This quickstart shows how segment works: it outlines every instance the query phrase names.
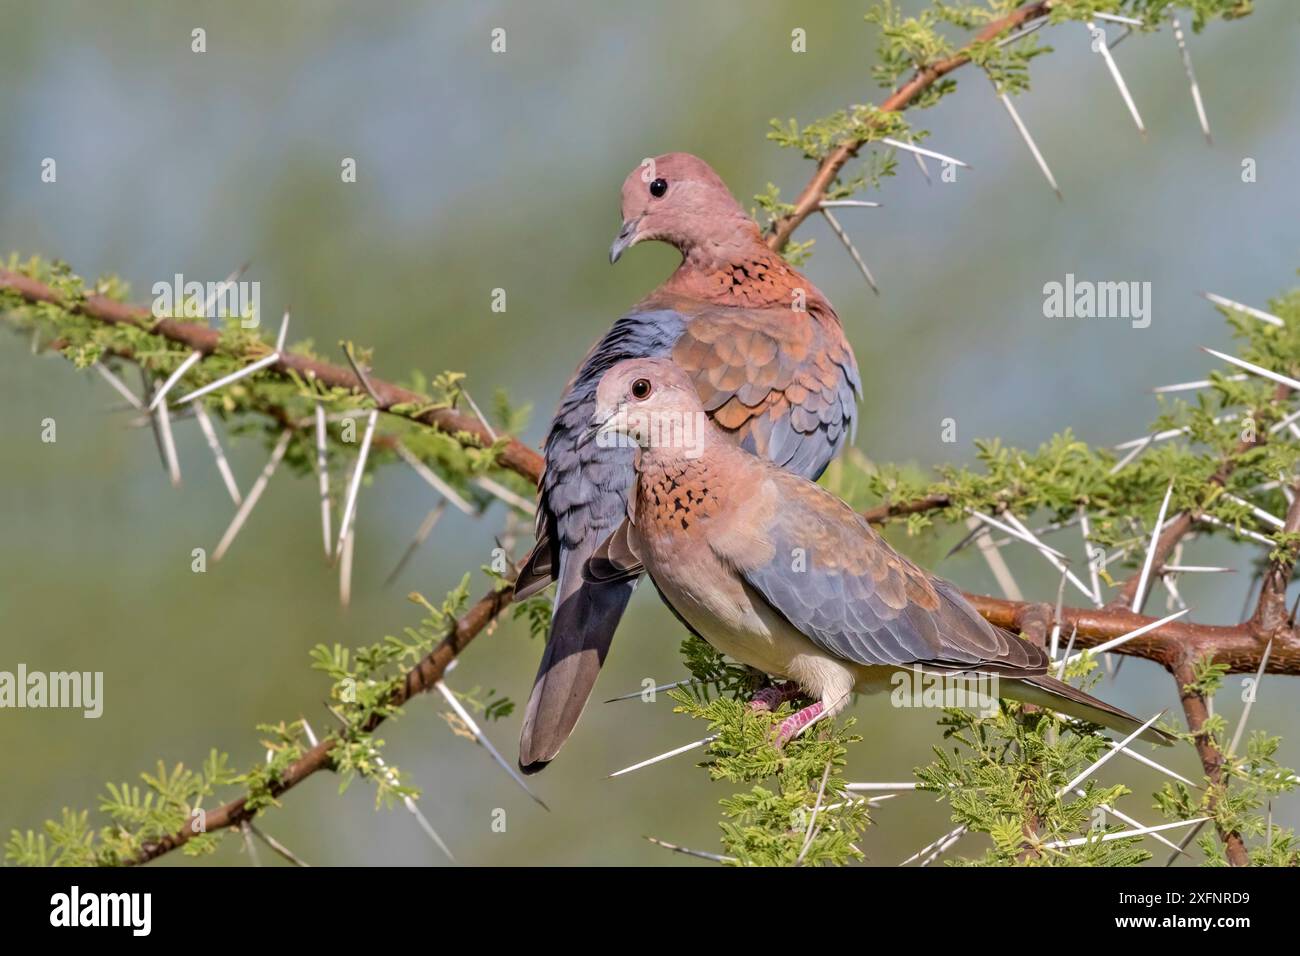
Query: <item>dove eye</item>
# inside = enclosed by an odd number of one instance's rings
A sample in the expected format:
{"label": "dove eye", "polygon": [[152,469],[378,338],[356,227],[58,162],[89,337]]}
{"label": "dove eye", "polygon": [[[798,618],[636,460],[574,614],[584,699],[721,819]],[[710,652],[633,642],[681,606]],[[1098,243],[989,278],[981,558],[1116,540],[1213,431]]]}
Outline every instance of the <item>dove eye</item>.
{"label": "dove eye", "polygon": [[657,178],[650,183],[649,190],[652,196],[656,198],[662,198],[666,193],[668,188],[668,184],[666,180],[662,178]]}
{"label": "dove eye", "polygon": [[647,379],[642,378],[634,381],[631,386],[630,391],[631,396],[638,400],[644,400],[652,393],[652,383]]}

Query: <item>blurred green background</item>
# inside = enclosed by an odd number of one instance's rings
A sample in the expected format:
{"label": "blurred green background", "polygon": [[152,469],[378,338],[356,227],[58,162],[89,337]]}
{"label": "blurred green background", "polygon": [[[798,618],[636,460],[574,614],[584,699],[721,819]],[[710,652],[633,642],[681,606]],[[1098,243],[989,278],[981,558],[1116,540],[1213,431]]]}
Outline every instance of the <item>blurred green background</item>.
{"label": "blurred green background", "polygon": [[[499,385],[537,408],[525,440],[538,442],[567,377],[590,343],[676,264],[667,247],[641,247],[609,267],[621,179],[646,155],[685,149],[708,159],[745,203],[770,181],[796,195],[812,166],[764,139],[769,117],[808,119],[880,96],[870,79],[875,33],[862,2],[460,3],[31,3],[0,1],[0,249],[64,258],[80,273],[118,272],[147,303],[151,284],[174,274],[215,281],[249,258],[267,316],[293,303],[293,333],[329,350],[343,336],[374,347],[378,375],[462,369],[481,403]],[[978,435],[1032,446],[1066,425],[1097,444],[1138,436],[1155,412],[1150,386],[1201,377],[1209,366],[1196,346],[1228,343],[1223,319],[1195,293],[1205,288],[1257,306],[1294,282],[1300,235],[1294,158],[1300,154],[1300,53],[1295,5],[1265,1],[1256,15],[1189,38],[1216,142],[1203,142],[1171,32],[1131,38],[1116,53],[1151,132],[1141,142],[1082,25],[1054,27],[1020,109],[1066,193],[1058,204],[981,76],[962,70],[959,92],[914,121],[934,132],[929,144],[973,164],[955,183],[926,184],[908,157],[877,197],[885,206],[841,215],[883,287],[877,299],[821,221],[799,233],[819,241],[807,271],[837,306],[864,371],[859,448],[875,460],[931,464],[968,458]],[[408,469],[385,469],[361,498],[353,607],[343,613],[320,553],[314,481],[277,477],[226,562],[191,574],[190,548],[215,546],[231,506],[192,422],[177,427],[185,487],[169,489],[148,430],[127,430],[103,381],[0,337],[0,536],[0,668],[104,670],[106,712],[97,722],[59,711],[0,711],[0,829],[35,827],[65,806],[93,806],[106,780],[128,780],[160,758],[196,764],[216,745],[243,766],[260,758],[254,724],[305,716],[322,727],[326,681],[307,666],[311,645],[368,643],[415,620],[407,589],[437,597],[486,560],[502,510],[477,523],[451,513],[393,589],[381,584],[430,502],[430,491]],[[533,784],[553,811],[534,807],[477,747],[451,734],[428,696],[383,731],[391,756],[423,790],[422,809],[463,862],[505,864],[685,864],[642,835],[715,850],[719,799],[729,792],[683,757],[614,781],[608,772],[703,735],[667,702],[593,703],[565,751]],[[401,808],[376,813],[365,781],[338,797],[336,781],[323,774],[295,790],[264,827],[314,864],[440,864],[444,859]],[[646,586],[636,597],[597,689],[597,699],[680,677],[680,628]],[[938,739],[932,714],[892,711],[882,699],[855,705],[868,740],[852,753],[850,780],[904,780]],[[1083,279],[1151,281],[1155,318],[1144,331],[1119,320],[1045,320],[1041,286],[1070,272]],[[523,705],[541,649],[518,624],[478,639],[449,680],[453,687],[491,686]],[[946,811],[923,794],[883,803],[863,844],[870,863],[895,864],[946,829]],[[1130,660],[1103,696],[1142,715],[1177,705],[1172,680],[1153,664]],[[1267,678],[1251,725],[1288,734],[1282,762],[1300,763],[1296,680]],[[1247,574],[1183,584],[1198,620],[1226,622],[1239,615]],[[969,589],[996,589],[974,551],[941,562],[953,533],[913,554]],[[1126,809],[1156,823],[1147,796],[1162,778],[1123,760],[1106,768],[1135,791]],[[1042,599],[1055,594],[1055,572],[1018,554],[1020,582]],[[231,458],[245,488],[265,460],[261,446],[236,440]],[[521,713],[488,726],[500,750],[514,758]],[[1199,543],[1197,563],[1246,562],[1242,550]],[[239,840],[229,839],[215,861],[243,863]],[[940,420],[957,419],[959,444],[940,442]],[[40,443],[39,421],[57,419],[58,443]],[[358,160],[358,183],[340,183],[342,158]],[[42,158],[58,161],[57,184],[39,181]],[[507,53],[490,53],[489,32],[506,28]],[[790,52],[792,28],[807,30],[807,54]],[[1275,809],[1279,824],[1297,824],[1295,801]],[[207,30],[207,53],[189,51],[194,27]],[[1241,182],[1242,158],[1257,160],[1258,182]],[[489,310],[495,287],[508,290],[508,312]],[[1184,774],[1199,776],[1190,750],[1173,759]],[[1219,707],[1238,711],[1235,677]],[[493,809],[506,809],[506,832],[491,830]]]}

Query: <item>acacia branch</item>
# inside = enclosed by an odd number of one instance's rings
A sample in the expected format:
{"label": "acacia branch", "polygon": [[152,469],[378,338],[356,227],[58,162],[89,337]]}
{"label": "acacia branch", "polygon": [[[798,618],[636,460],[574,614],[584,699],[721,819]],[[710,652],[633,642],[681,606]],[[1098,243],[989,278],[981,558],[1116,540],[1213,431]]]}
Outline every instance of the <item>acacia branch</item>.
{"label": "acacia branch", "polygon": [[[512,590],[507,587],[487,593],[458,619],[449,634],[407,674],[390,699],[390,704],[395,707],[430,689],[441,680],[448,666],[474,638],[492,625],[500,614],[512,601]],[[340,741],[336,736],[325,737],[290,765],[270,789],[270,797],[277,798],[319,771],[333,769],[333,751]],[[201,832],[210,832],[239,826],[255,817],[259,811],[248,806],[248,796],[242,796],[205,814]],[[130,865],[145,864],[183,846],[196,834],[193,820],[190,825],[145,846],[137,856],[126,862]],[[369,734],[386,719],[377,713],[359,730]]]}
{"label": "acacia branch", "polygon": [[[881,102],[879,109],[884,112],[903,112],[920,95],[945,76],[971,61],[971,49],[975,44],[986,42],[1048,12],[1053,0],[1036,0],[989,24],[977,34],[973,40],[950,57],[919,68],[909,81]],[[829,190],[843,168],[872,139],[860,138],[842,143],[821,159],[813,176],[799,195],[792,211],[773,221],[766,242],[773,251],[781,251],[803,221],[818,211]]]}
{"label": "acacia branch", "polygon": [[[52,304],[73,313],[106,323],[135,326],[209,356],[219,350],[221,334],[205,324],[168,318],[156,319],[148,310],[94,294],[75,301],[67,301],[55,290],[40,281],[0,268],[0,289],[11,289],[28,302]],[[418,409],[428,403],[427,397],[378,378],[367,376],[381,410],[434,428],[451,436],[470,435],[484,448],[493,444],[493,437],[477,418],[451,408]],[[268,370],[284,375],[292,371],[310,381],[315,380],[326,386],[349,389],[369,398],[365,383],[351,369],[303,356],[284,353]],[[542,457],[537,451],[511,438],[497,457],[501,466],[535,481],[542,468]],[[393,406],[409,404],[418,410],[410,412],[393,412]]]}

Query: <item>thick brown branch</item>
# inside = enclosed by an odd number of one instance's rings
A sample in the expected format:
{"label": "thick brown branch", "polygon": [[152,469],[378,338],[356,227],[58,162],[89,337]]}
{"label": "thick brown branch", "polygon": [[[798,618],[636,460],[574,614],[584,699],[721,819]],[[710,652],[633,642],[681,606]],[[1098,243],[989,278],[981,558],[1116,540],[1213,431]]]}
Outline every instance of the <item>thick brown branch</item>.
{"label": "thick brown branch", "polygon": [[[506,589],[492,591],[479,600],[457,621],[453,630],[416,666],[407,673],[402,684],[394,694],[391,702],[395,707],[431,688],[441,679],[447,667],[472,640],[490,626],[512,600],[512,590]],[[332,767],[332,753],[337,738],[325,738],[305,753],[289,767],[270,792],[277,798],[315,773]],[[247,807],[247,797],[241,797],[207,813],[204,818],[204,833],[237,826],[255,817],[257,812]],[[156,842],[148,844],[129,864],[136,865],[149,862],[185,844],[195,835],[189,825]],[[375,716],[363,729],[371,732],[383,722],[383,717]]]}
{"label": "thick brown branch", "polygon": [[[774,222],[767,238],[767,245],[779,252],[806,218],[816,212],[841,170],[871,140],[859,139],[840,144],[821,160],[812,178],[797,198],[794,210]],[[886,112],[901,112],[914,102],[916,98],[942,78],[970,61],[969,45],[949,57],[920,69],[903,85],[881,102],[879,109]],[[1024,5],[1008,15],[990,23],[976,35],[975,42],[988,41],[1048,12],[1053,0],[1040,0]]]}
{"label": "thick brown branch", "polygon": [[[30,277],[0,269],[0,288],[10,288],[29,302],[49,303],[103,322],[136,326],[207,355],[217,351],[221,334],[205,324],[165,318],[156,320],[149,311],[98,295],[90,295],[78,303],[66,303],[54,289]],[[292,370],[310,381],[314,379],[329,387],[341,387],[367,395],[364,385],[350,369],[301,356],[285,354],[269,369],[282,373]],[[463,433],[474,436],[484,448],[492,444],[492,437],[477,418],[449,408],[437,408],[407,417],[452,435]],[[542,469],[542,459],[538,451],[512,439],[498,456],[501,465],[535,482]],[[424,405],[425,397],[370,375],[370,382],[385,412],[398,404]]]}
{"label": "thick brown branch", "polygon": [[[1254,672],[1259,666],[1263,649],[1258,639],[1247,625],[1222,626],[1199,624],[1180,619],[1165,624],[1116,648],[1114,652],[1155,661],[1172,672],[1190,650],[1228,666],[1230,674]],[[1108,607],[1100,609],[1063,607],[1061,616],[1063,632],[1070,633],[1077,627],[1076,645],[1081,648],[1092,647],[1130,632],[1158,619],[1132,613],[1125,608]],[[975,594],[965,594],[981,615],[998,626],[1016,630],[1027,613],[1034,608],[1049,616],[1054,612],[1051,605],[1012,601]],[[1300,675],[1300,640],[1288,630],[1276,638],[1266,671],[1273,674]]]}

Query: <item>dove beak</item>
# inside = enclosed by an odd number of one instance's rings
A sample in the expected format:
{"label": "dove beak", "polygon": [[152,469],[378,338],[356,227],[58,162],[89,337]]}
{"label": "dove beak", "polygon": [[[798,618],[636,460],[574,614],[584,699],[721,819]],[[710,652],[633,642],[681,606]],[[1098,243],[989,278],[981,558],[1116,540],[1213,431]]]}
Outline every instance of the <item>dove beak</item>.
{"label": "dove beak", "polygon": [[614,432],[620,432],[626,424],[626,413],[625,406],[621,405],[612,411],[598,407],[591,418],[589,426],[584,432],[579,443],[584,444],[593,439]]}
{"label": "dove beak", "polygon": [[635,244],[638,239],[636,230],[641,218],[637,217],[624,222],[615,240],[611,246],[609,256],[611,265],[616,263],[626,249]]}

